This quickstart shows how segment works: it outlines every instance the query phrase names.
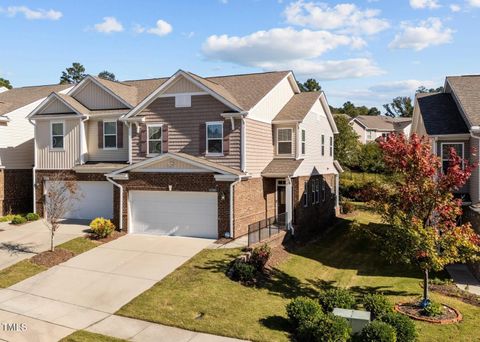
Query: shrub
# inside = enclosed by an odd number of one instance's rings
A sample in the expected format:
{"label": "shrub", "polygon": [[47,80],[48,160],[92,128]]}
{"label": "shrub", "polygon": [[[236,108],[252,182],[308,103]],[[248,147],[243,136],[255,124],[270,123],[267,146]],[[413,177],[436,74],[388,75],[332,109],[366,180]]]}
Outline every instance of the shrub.
{"label": "shrub", "polygon": [[441,304],[435,302],[431,302],[422,310],[422,314],[429,317],[434,317],[439,316],[443,313],[443,309]]}
{"label": "shrub", "polygon": [[381,321],[375,320],[366,325],[362,330],[357,341],[362,342],[396,342],[396,333],[393,327],[386,323]]}
{"label": "shrub", "polygon": [[254,248],[251,254],[249,262],[258,270],[256,271],[262,272],[271,255],[271,249],[267,244],[263,244],[262,246]]}
{"label": "shrub", "polygon": [[0,222],[11,222],[16,215],[11,214],[7,214],[7,215],[0,217]]}
{"label": "shrub", "polygon": [[353,212],[355,208],[353,204],[351,202],[347,201],[343,201],[341,204],[342,212],[343,214],[347,214]]}
{"label": "shrub", "polygon": [[320,313],[308,320],[301,322],[297,332],[298,341],[313,342],[342,342],[350,340],[351,329],[349,324],[346,319],[335,316],[331,313],[323,314]]}
{"label": "shrub", "polygon": [[26,221],[35,221],[39,219],[41,217],[38,214],[34,213],[29,213],[24,217],[28,220]]}
{"label": "shrub", "polygon": [[92,233],[96,238],[105,238],[111,235],[115,229],[115,225],[109,220],[104,218],[97,218],[92,221],[91,220],[90,226]]}
{"label": "shrub", "polygon": [[355,297],[353,295],[349,290],[340,288],[335,288],[333,289],[325,290],[320,294],[319,299],[320,303],[323,308],[325,312],[331,312],[335,308],[354,309],[356,305]]}
{"label": "shrub", "polygon": [[239,260],[235,260],[232,265],[229,271],[231,272],[231,276],[233,279],[248,283],[254,280],[256,273],[256,268],[252,265],[246,262]]}
{"label": "shrub", "polygon": [[305,322],[308,320],[312,320],[312,317],[316,317],[320,313],[322,313],[322,309],[320,305],[317,301],[310,298],[304,297],[297,297],[290,302],[286,307],[287,314],[290,321],[292,325],[295,329],[299,326],[301,322]]}
{"label": "shrub", "polygon": [[24,217],[20,215],[15,215],[12,220],[11,223],[11,224],[18,225],[23,224],[27,222],[27,219]]}
{"label": "shrub", "polygon": [[412,342],[416,340],[416,331],[414,322],[406,316],[395,312],[391,312],[381,317],[381,321],[382,321],[388,324],[394,328],[396,332],[397,342]]}
{"label": "shrub", "polygon": [[389,301],[384,295],[378,294],[366,294],[363,300],[364,306],[367,311],[371,312],[372,316],[372,319],[378,319],[392,312],[392,305]]}

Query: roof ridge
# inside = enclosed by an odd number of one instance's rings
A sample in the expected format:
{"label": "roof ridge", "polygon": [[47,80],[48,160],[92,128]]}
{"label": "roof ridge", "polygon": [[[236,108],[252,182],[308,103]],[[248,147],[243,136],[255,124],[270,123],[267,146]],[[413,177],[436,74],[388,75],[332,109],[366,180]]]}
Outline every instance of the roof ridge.
{"label": "roof ridge", "polygon": [[207,79],[210,78],[222,78],[240,76],[245,76],[258,75],[267,74],[280,73],[284,73],[293,72],[290,70],[281,70],[277,71],[271,71],[259,72],[245,73],[237,74],[223,75],[213,76],[203,77]]}
{"label": "roof ridge", "polygon": [[34,85],[18,87],[14,87],[8,90],[20,89],[31,88],[39,87],[56,86],[74,86],[74,84],[63,84],[57,83],[55,84],[50,84],[38,85]]}
{"label": "roof ridge", "polygon": [[131,85],[123,83],[123,81],[114,81],[106,79],[96,76],[89,75],[92,77],[98,80],[104,81],[116,84],[120,84],[125,86],[132,87]]}

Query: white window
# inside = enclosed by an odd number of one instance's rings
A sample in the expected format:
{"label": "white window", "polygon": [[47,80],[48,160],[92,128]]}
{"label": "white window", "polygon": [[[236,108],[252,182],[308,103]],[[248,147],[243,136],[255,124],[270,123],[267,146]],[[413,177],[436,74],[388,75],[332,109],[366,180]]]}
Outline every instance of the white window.
{"label": "white window", "polygon": [[175,95],[175,107],[191,107],[191,95],[187,94],[178,94],[180,95]]}
{"label": "white window", "polygon": [[54,149],[64,149],[64,123],[62,122],[52,122],[51,125],[51,148]]}
{"label": "white window", "polygon": [[308,207],[308,183],[306,180],[304,183],[303,201],[303,205],[304,207]]}
{"label": "white window", "polygon": [[206,136],[207,154],[212,155],[223,155],[223,122],[207,122],[206,125]]}
{"label": "white window", "polygon": [[324,178],[322,178],[322,200],[325,201],[326,199],[326,182]]}
{"label": "white window", "polygon": [[290,128],[278,128],[277,131],[277,153],[280,154],[292,154],[292,138],[293,130]]}
{"label": "white window", "polygon": [[109,121],[105,121],[103,122],[104,144],[103,143],[104,149],[116,149],[117,147],[117,122],[113,120]]}
{"label": "white window", "polygon": [[329,154],[332,158],[333,154],[333,138],[331,135],[329,138]]}
{"label": "white window", "polygon": [[158,124],[154,125],[148,125],[147,139],[148,149],[147,153],[151,155],[152,154],[161,154],[162,152],[162,125]]}
{"label": "white window", "polygon": [[373,140],[373,131],[371,130],[367,130],[367,140]]}
{"label": "white window", "polygon": [[324,156],[325,152],[325,135],[322,134],[321,137],[321,155]]}
{"label": "white window", "polygon": [[[451,159],[450,157],[450,153],[452,148],[456,151],[457,154],[463,161],[464,157],[464,143],[453,142],[451,143],[441,143],[441,152],[442,168],[442,172],[445,173],[447,172]],[[463,169],[463,164],[462,167]]]}
{"label": "white window", "polygon": [[306,132],[303,128],[301,131],[301,151],[302,155],[305,155],[306,153]]}

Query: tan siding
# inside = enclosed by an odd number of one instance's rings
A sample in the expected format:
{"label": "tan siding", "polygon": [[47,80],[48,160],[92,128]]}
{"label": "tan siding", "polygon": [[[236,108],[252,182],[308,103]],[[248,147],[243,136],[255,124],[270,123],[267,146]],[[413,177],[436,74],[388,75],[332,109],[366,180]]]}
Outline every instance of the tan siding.
{"label": "tan siding", "polygon": [[165,94],[186,93],[200,92],[204,92],[205,91],[199,88],[190,81],[186,79],[183,77],[181,77],[164,92]]}
{"label": "tan siding", "polygon": [[124,124],[123,129],[123,148],[119,148],[114,150],[110,149],[98,149],[98,121],[94,120],[90,120],[86,122],[87,142],[87,161],[105,161],[109,162],[118,161],[128,161],[128,129]]}
{"label": "tan siding", "polygon": [[353,121],[352,126],[353,129],[358,136],[358,139],[360,143],[365,144],[366,142],[366,131],[364,127],[359,124],[355,121]]}
{"label": "tan siding", "polygon": [[50,121],[37,121],[36,126],[37,150],[37,158],[36,167],[42,169],[69,169],[80,163],[80,151],[79,146],[80,122],[77,118],[76,120],[65,120],[64,133],[64,150],[59,151],[51,150],[50,147]]}
{"label": "tan siding", "polygon": [[[296,127],[295,125],[283,124],[277,124],[273,125],[273,132],[274,150],[275,156],[278,157],[294,158],[296,154],[296,144],[297,140],[296,135]],[[279,155],[277,149],[277,129],[280,128],[292,128],[292,153],[291,155],[287,155],[283,154]]]}
{"label": "tan siding", "polygon": [[255,176],[260,174],[273,158],[274,154],[273,138],[272,133],[272,126],[271,124],[249,119],[245,119],[246,135],[246,164],[247,172]]}
{"label": "tan siding", "polygon": [[[158,98],[138,115],[145,116],[146,123],[165,123],[169,125],[169,152],[180,152],[189,154],[195,156],[200,156],[200,148],[199,141],[200,137],[199,129],[200,125],[208,121],[223,121],[223,119],[220,114],[230,109],[209,95],[200,95],[198,96],[192,96],[192,106],[187,108],[175,108],[175,97],[170,97]],[[220,157],[207,157],[207,159],[238,169],[240,168],[240,123],[237,119],[235,122],[235,128],[232,132],[230,120],[224,122],[224,134],[229,136],[230,144],[230,152],[228,156]],[[134,163],[146,158],[141,156],[140,151],[139,135],[135,128],[132,131],[132,156]]]}
{"label": "tan siding", "polygon": [[108,93],[97,85],[92,82],[90,82],[82,88],[74,97],[77,100],[89,109],[93,110],[110,109],[114,109],[127,108],[124,104]]}
{"label": "tan siding", "polygon": [[58,99],[55,99],[49,103],[39,114],[46,114],[65,113],[74,113],[72,109],[67,106],[62,102]]}
{"label": "tan siding", "polygon": [[249,115],[250,118],[253,119],[266,122],[271,122],[283,107],[284,107],[294,94],[294,92],[287,77],[274,87],[271,92],[266,95],[254,108],[250,110]]}

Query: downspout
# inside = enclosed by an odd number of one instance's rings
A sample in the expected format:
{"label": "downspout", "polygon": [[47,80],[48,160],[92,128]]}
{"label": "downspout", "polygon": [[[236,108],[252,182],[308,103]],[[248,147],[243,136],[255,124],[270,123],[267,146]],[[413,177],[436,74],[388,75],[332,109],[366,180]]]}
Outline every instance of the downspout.
{"label": "downspout", "polygon": [[234,214],[233,216],[234,210],[234,188],[237,184],[241,182],[241,176],[238,176],[238,179],[230,184],[230,199],[229,197],[230,203],[230,225],[229,238],[232,238],[233,240],[234,233],[233,235],[234,221]]}
{"label": "downspout", "polygon": [[291,232],[291,235],[294,236],[295,231],[292,223],[293,219],[293,185],[292,181],[291,176],[288,176],[287,179],[288,186],[289,184],[290,186],[291,191],[290,189],[291,194],[290,203],[287,213],[288,217],[287,218],[288,224],[288,228]]}
{"label": "downspout", "polygon": [[36,126],[34,122],[30,119],[28,120],[34,127],[34,164],[32,169],[33,177],[32,183],[33,189],[33,213],[36,213],[36,171],[37,151],[36,132]]}
{"label": "downspout", "polygon": [[105,175],[108,182],[109,182],[118,188],[120,192],[120,199],[119,218],[119,228],[121,232],[123,229],[123,187],[122,185],[117,183],[110,178],[109,179],[108,175]]}
{"label": "downspout", "polygon": [[85,151],[84,150],[85,129],[85,121],[89,120],[87,116],[86,118],[80,119],[80,163],[81,165],[85,164],[85,160],[84,155]]}
{"label": "downspout", "polygon": [[126,122],[126,123],[128,127],[128,160],[129,164],[132,164],[132,123],[128,122]]}
{"label": "downspout", "polygon": [[244,117],[242,117],[241,120],[241,168],[242,172],[246,172],[246,125]]}

